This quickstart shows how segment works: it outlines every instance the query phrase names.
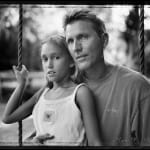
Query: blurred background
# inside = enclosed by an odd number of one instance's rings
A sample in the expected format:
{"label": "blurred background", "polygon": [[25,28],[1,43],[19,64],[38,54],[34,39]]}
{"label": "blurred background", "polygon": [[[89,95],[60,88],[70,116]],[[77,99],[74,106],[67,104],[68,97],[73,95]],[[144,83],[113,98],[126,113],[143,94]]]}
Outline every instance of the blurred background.
{"label": "blurred background", "polygon": [[[139,48],[139,7],[134,5],[23,5],[23,35],[22,62],[26,65],[29,72],[30,70],[28,87],[24,95],[23,100],[25,100],[32,96],[37,90],[45,84],[45,80],[42,71],[40,56],[40,41],[46,36],[54,32],[63,32],[62,23],[63,17],[67,12],[68,10],[78,8],[88,8],[92,10],[105,22],[107,30],[109,34],[109,43],[104,52],[105,60],[113,64],[117,64],[126,66],[137,71],[140,71]],[[13,91],[16,86],[16,80],[14,74],[12,70],[12,65],[18,65],[18,32],[19,10],[19,5],[12,5],[0,4],[0,121],[5,105]],[[150,5],[144,5],[144,29],[145,63],[145,75],[150,79]],[[2,136],[5,130],[0,130],[0,141],[8,138],[8,136]],[[13,130],[12,135],[14,134],[17,136]]]}

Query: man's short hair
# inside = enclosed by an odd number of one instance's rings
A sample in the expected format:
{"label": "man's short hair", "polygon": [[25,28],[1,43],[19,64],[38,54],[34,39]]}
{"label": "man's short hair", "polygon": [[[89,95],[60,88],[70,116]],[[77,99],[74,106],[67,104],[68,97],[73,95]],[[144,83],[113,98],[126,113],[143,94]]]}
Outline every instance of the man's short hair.
{"label": "man's short hair", "polygon": [[78,10],[76,9],[72,11],[67,13],[64,18],[63,26],[64,30],[66,30],[66,26],[69,24],[73,23],[73,22],[81,20],[88,21],[92,23],[94,29],[99,36],[100,36],[104,33],[106,33],[106,28],[104,22],[93,13],[90,10],[86,9]]}

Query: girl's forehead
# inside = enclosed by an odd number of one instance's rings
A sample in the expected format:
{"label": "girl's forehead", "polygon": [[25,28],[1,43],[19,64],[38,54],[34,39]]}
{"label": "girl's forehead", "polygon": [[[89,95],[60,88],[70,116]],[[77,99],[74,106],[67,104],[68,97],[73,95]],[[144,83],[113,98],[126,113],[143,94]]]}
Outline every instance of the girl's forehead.
{"label": "girl's forehead", "polygon": [[59,45],[53,42],[49,42],[44,44],[43,43],[42,50],[47,50],[52,51],[50,50],[61,51],[59,50],[63,51],[60,49],[62,49]]}
{"label": "girl's forehead", "polygon": [[55,54],[53,53],[58,54],[67,54],[66,50],[64,48],[57,44],[52,42],[48,42],[50,43],[46,43],[42,45],[41,55],[44,54]]}

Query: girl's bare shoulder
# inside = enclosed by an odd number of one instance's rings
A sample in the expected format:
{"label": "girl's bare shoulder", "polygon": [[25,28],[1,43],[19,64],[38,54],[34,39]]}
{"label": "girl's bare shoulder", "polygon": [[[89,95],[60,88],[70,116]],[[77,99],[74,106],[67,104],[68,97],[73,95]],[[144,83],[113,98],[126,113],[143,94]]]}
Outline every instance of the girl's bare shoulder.
{"label": "girl's bare shoulder", "polygon": [[78,89],[76,95],[78,101],[83,101],[88,99],[92,97],[92,93],[89,87],[87,87],[89,86],[85,84],[81,84]]}

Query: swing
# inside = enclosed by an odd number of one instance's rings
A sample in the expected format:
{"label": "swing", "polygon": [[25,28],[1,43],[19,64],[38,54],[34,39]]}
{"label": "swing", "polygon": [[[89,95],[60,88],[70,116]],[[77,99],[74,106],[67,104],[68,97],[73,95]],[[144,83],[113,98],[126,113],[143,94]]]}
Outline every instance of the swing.
{"label": "swing", "polygon": [[[146,73],[144,71],[144,5],[140,5],[139,7],[140,13],[140,18],[139,23],[140,21],[139,28],[139,38],[140,36],[139,40],[140,46],[139,52],[140,66],[140,70],[142,74]],[[23,19],[23,7],[21,3],[19,6],[19,26],[18,31],[19,29],[18,36],[18,68],[21,69],[22,63],[22,35]],[[19,132],[18,139],[19,146],[23,146],[22,139],[22,121],[19,121],[18,124],[19,128],[18,129]]]}

